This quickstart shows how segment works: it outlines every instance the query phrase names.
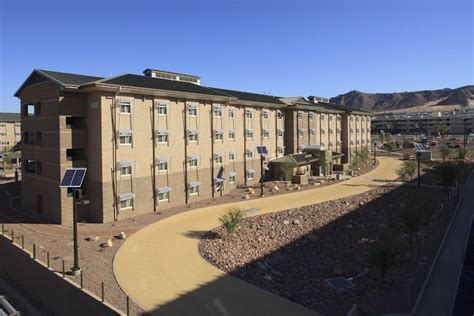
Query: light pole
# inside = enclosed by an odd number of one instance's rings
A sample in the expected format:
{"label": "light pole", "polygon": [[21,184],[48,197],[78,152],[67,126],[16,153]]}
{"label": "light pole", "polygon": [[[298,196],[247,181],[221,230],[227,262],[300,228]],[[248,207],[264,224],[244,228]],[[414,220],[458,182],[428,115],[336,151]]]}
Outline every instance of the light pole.
{"label": "light pole", "polygon": [[72,269],[71,272],[72,275],[76,275],[80,272],[81,268],[79,266],[78,246],[77,225],[77,200],[80,200],[82,196],[82,190],[74,188],[73,189],[73,238],[74,264]]}
{"label": "light pole", "polygon": [[421,186],[420,169],[420,162],[422,153],[419,151],[416,152],[417,163],[418,167],[417,165],[418,173],[417,186],[419,187]]}
{"label": "light pole", "polygon": [[264,187],[264,172],[263,165],[264,159],[265,159],[263,154],[261,154],[260,157],[260,164],[261,172],[260,195],[262,198],[264,195],[263,189]]}

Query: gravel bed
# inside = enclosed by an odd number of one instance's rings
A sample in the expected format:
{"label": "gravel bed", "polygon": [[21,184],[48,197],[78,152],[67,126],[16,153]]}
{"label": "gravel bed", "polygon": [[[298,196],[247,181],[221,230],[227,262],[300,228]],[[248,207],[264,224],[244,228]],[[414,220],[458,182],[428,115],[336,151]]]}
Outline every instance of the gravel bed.
{"label": "gravel bed", "polygon": [[[403,307],[404,297],[392,297],[390,302],[384,299],[395,293],[407,294],[402,291],[396,291],[411,274],[423,276],[439,242],[428,242],[428,236],[439,238],[449,215],[446,211],[442,212],[442,202],[446,197],[445,191],[401,186],[377,188],[362,194],[323,203],[245,219],[232,235],[228,236],[222,227],[217,228],[206,235],[200,242],[200,252],[205,259],[222,270],[255,285],[312,309],[330,315],[345,314],[354,303],[367,307],[366,312],[400,312],[408,309],[414,301],[410,296],[407,306]],[[387,237],[398,244],[400,251],[393,266],[382,280],[379,272],[368,265],[363,255],[369,248],[371,244]],[[400,221],[399,213],[413,206],[421,205],[429,203],[435,211],[428,222],[423,226],[412,245],[405,228]],[[352,291],[338,292],[325,284],[324,279],[341,276],[352,278],[366,269],[370,268],[369,272],[355,281],[356,286]],[[416,277],[414,289],[419,289],[424,277]],[[417,294],[417,290],[412,290],[411,297]],[[373,310],[374,306],[378,306],[379,310]]]}

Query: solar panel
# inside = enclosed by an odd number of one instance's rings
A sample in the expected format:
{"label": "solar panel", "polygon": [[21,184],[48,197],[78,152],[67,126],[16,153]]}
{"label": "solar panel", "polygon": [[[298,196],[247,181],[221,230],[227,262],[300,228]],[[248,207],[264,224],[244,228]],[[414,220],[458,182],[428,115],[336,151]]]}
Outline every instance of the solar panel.
{"label": "solar panel", "polygon": [[64,187],[77,188],[81,187],[83,181],[86,173],[87,168],[68,168],[66,170],[62,180],[60,184],[60,187]]}
{"label": "solar panel", "polygon": [[257,150],[258,154],[263,155],[267,155],[268,153],[267,147],[265,146],[257,146]]}
{"label": "solar panel", "polygon": [[415,151],[425,151],[425,149],[423,145],[419,143],[415,143],[414,145]]}
{"label": "solar panel", "polygon": [[343,277],[335,277],[337,278],[324,279],[325,282],[334,289],[339,290],[346,290],[355,287],[353,283],[349,280]]}

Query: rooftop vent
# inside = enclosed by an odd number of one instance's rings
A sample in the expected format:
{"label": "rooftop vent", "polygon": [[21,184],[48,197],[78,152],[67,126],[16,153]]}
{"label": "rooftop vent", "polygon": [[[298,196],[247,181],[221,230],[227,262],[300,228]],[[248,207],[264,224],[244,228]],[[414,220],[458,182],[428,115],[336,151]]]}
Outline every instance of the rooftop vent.
{"label": "rooftop vent", "polygon": [[176,81],[180,81],[192,83],[199,85],[200,85],[200,77],[192,75],[178,73],[165,71],[161,70],[147,68],[143,72],[145,76],[153,77],[163,79]]}
{"label": "rooftop vent", "polygon": [[308,99],[310,102],[311,103],[315,104],[322,103],[329,103],[329,98],[314,96],[309,96]]}

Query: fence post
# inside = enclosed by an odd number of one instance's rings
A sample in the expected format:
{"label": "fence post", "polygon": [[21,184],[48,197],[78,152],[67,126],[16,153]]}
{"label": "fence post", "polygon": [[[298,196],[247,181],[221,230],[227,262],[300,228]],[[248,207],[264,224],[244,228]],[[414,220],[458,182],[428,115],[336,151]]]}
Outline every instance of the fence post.
{"label": "fence post", "polygon": [[102,280],[101,285],[101,292],[102,302],[105,302],[104,286],[104,283]]}
{"label": "fence post", "polygon": [[34,242],[33,247],[33,259],[36,259],[36,245]]}
{"label": "fence post", "polygon": [[50,254],[48,250],[47,253],[47,267],[50,268]]}
{"label": "fence post", "polygon": [[65,277],[65,263],[63,258],[62,260],[62,273],[64,279]]}
{"label": "fence post", "polygon": [[12,239],[12,243],[14,243],[14,231],[12,228],[12,234],[11,235]]}
{"label": "fence post", "polygon": [[83,271],[81,268],[80,275],[80,288],[83,289]]}
{"label": "fence post", "polygon": [[129,297],[127,294],[126,299],[126,315],[128,316],[130,315],[129,306]]}
{"label": "fence post", "polygon": [[22,249],[24,249],[24,235],[22,235]]}

